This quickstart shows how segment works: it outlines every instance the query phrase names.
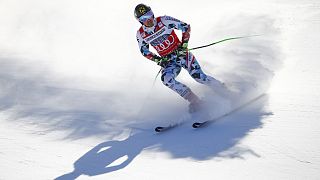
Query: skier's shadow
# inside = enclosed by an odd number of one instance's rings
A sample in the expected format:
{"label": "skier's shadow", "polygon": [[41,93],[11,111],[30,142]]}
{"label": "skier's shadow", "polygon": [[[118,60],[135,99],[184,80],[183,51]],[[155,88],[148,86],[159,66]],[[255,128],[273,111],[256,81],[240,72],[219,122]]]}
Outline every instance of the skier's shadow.
{"label": "skier's shadow", "polygon": [[136,156],[139,155],[144,148],[149,147],[154,143],[151,138],[146,138],[146,133],[140,133],[133,135],[122,141],[110,141],[99,144],[85,154],[77,160],[74,164],[74,171],[56,178],[56,180],[70,180],[75,179],[81,175],[94,176],[111,172],[119,170],[124,168],[131,163]]}
{"label": "skier's shadow", "polygon": [[241,112],[238,112],[235,117],[226,118],[209,127],[203,128],[200,130],[192,130],[190,124],[186,123],[179,128],[158,135],[149,131],[143,131],[133,134],[124,140],[118,141],[109,141],[99,144],[86,153],[74,163],[74,171],[56,178],[56,180],[72,180],[82,175],[94,176],[112,172],[122,169],[129,165],[142,151],[146,149],[156,151],[169,152],[172,154],[172,158],[191,158],[195,160],[204,161],[216,157],[221,156],[221,153],[228,151],[228,153],[223,153],[225,158],[243,158],[242,155],[246,153],[259,157],[255,152],[247,148],[235,147],[239,140],[246,136],[249,132],[262,126],[262,117],[269,114],[264,113],[261,109],[263,106],[256,104],[254,109]]}

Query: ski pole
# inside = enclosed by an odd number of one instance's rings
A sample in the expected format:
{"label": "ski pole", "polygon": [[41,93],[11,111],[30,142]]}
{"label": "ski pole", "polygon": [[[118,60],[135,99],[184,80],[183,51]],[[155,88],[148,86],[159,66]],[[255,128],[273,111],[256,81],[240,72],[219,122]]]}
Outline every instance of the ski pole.
{"label": "ski pole", "polygon": [[189,51],[203,48],[211,46],[222,42],[232,40],[246,38],[257,36],[261,36],[259,35],[251,35],[249,36],[242,36],[236,37],[226,38],[212,43],[205,45],[192,48],[188,49]]}
{"label": "ski pole", "polygon": [[[260,35],[250,35],[248,36],[243,36],[235,37],[227,38],[214,42],[209,44],[196,47],[188,49],[188,51],[192,51],[198,49],[204,48],[207,47],[223,42],[231,40],[241,39],[243,38],[247,38],[257,36],[262,36]],[[158,72],[153,82],[153,86],[154,85],[156,80],[160,73],[162,69],[162,67]]]}

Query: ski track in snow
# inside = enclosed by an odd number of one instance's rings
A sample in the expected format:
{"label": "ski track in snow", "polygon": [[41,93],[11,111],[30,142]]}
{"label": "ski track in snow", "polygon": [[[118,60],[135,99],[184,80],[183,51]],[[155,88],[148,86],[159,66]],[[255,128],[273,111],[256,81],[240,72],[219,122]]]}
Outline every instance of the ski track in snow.
{"label": "ski track in snow", "polygon": [[[317,1],[267,2],[261,4],[251,1],[243,3],[228,2],[207,2],[182,5],[193,16],[187,17],[184,12],[157,2],[150,2],[156,14],[166,13],[191,23],[193,31],[189,46],[197,46],[232,36],[261,35],[254,37],[222,43],[213,47],[201,49],[194,52],[205,72],[225,82],[237,93],[236,101],[218,97],[210,90],[194,82],[184,71],[177,78],[191,86],[207,103],[210,116],[215,117],[266,91],[268,95],[244,109],[201,129],[191,129],[192,122],[204,119],[198,116],[190,116],[187,112],[187,104],[179,97],[161,84],[160,80],[151,88],[153,80],[158,68],[150,62],[141,60],[134,37],[137,26],[131,11],[137,2],[130,2],[124,9],[120,8],[121,2],[114,2],[114,6],[98,1],[93,2],[68,0],[54,2],[33,0],[28,3],[13,1],[0,1],[0,22],[6,25],[0,32],[0,170],[0,179],[57,179],[61,180],[84,179],[234,179],[317,179],[320,175],[320,146],[317,142],[320,137],[318,120],[320,116],[319,105],[320,74],[318,68],[320,37],[317,33],[320,29],[320,5]],[[178,122],[183,123],[174,129],[158,134],[154,132],[154,127]],[[108,18],[108,11],[113,12],[112,16],[120,19]],[[116,39],[117,32],[124,34]],[[181,2],[171,2],[177,6]],[[110,25],[117,27],[110,29]]]}

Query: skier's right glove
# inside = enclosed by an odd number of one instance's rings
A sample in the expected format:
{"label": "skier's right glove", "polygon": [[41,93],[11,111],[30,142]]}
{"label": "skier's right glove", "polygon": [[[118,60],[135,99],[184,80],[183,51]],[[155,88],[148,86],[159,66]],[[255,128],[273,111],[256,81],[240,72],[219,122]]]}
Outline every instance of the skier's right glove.
{"label": "skier's right glove", "polygon": [[186,56],[188,49],[188,42],[185,42],[181,44],[177,49],[177,55],[180,56]]}
{"label": "skier's right glove", "polygon": [[164,68],[166,67],[169,62],[169,59],[166,57],[161,57],[157,56],[152,59],[159,65]]}

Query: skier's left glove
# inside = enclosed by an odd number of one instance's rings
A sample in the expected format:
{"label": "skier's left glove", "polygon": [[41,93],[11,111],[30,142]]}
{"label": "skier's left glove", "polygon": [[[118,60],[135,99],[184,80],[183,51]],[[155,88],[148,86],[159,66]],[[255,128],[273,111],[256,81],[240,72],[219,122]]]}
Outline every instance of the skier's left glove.
{"label": "skier's left glove", "polygon": [[180,56],[186,56],[188,49],[188,42],[183,42],[177,49],[177,55]]}
{"label": "skier's left glove", "polygon": [[169,59],[166,57],[161,57],[157,56],[152,59],[159,65],[164,68],[165,67],[166,67],[169,62]]}

